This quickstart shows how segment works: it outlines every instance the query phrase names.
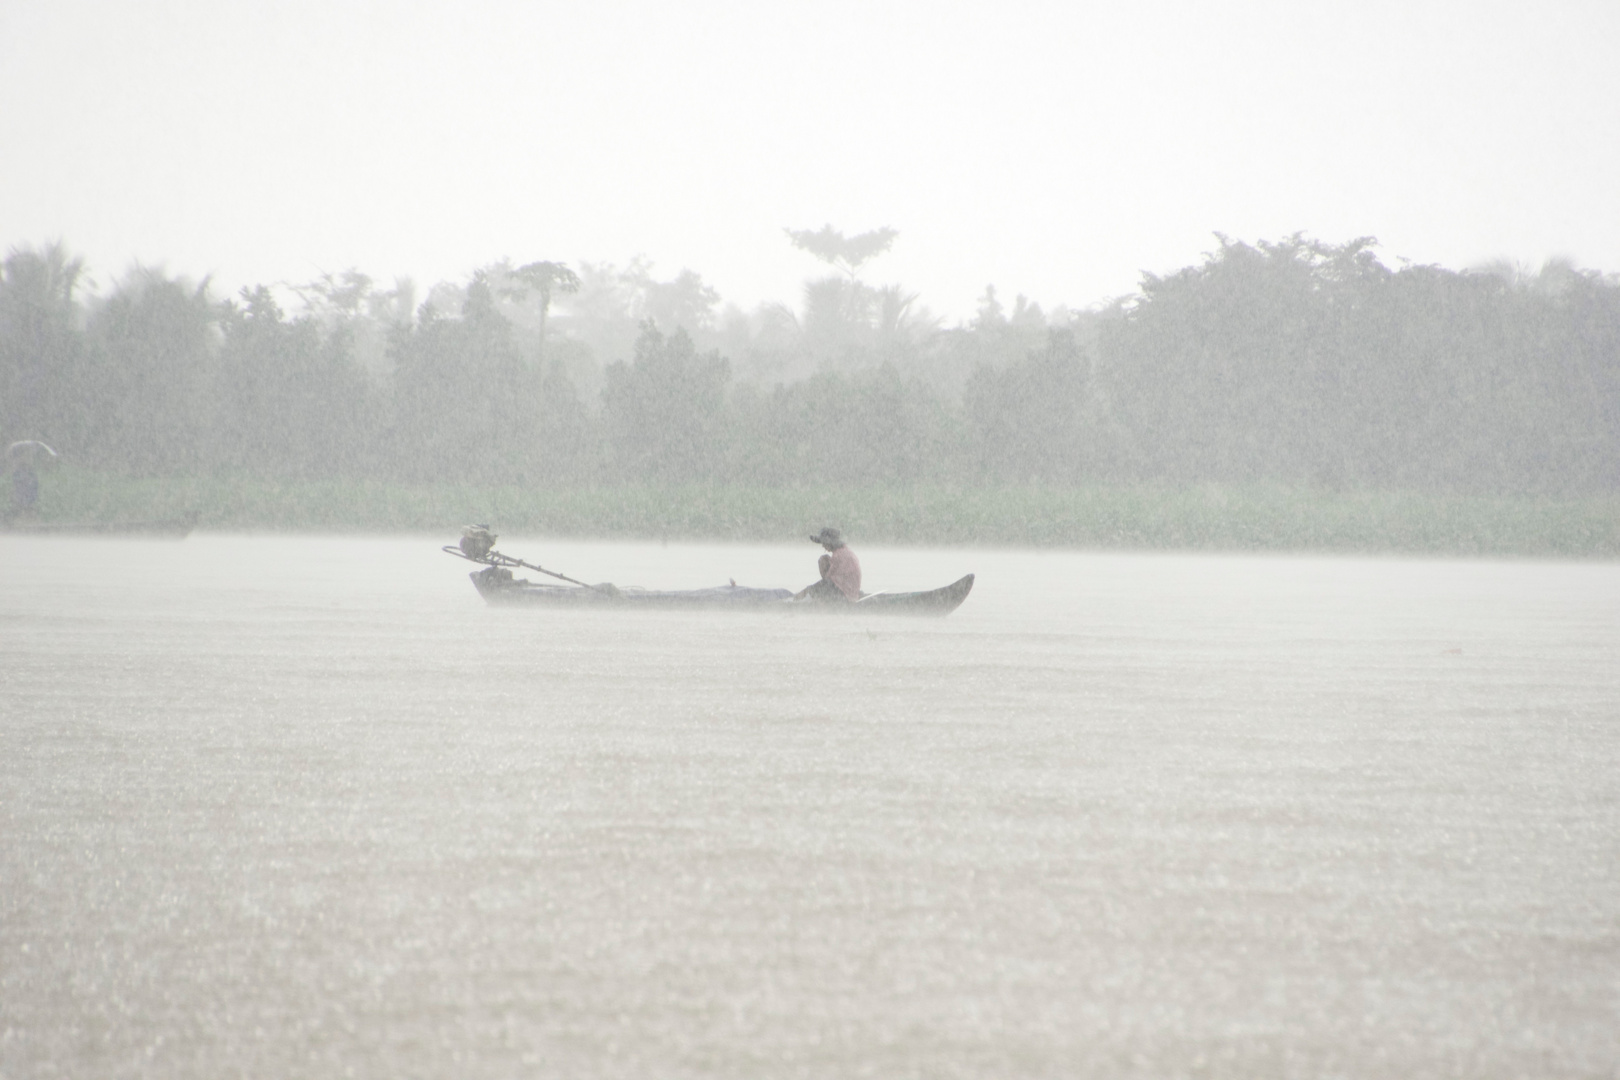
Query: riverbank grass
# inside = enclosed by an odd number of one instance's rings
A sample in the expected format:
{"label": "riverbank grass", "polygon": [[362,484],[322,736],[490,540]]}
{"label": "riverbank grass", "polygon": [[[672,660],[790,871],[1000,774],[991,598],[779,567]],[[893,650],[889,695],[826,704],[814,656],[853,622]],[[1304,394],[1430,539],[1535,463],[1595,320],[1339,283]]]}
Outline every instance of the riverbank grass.
{"label": "riverbank grass", "polygon": [[1135,549],[1294,550],[1613,558],[1620,554],[1620,498],[1523,498],[1316,490],[1266,486],[1172,488],[1155,486],[833,487],[772,488],[728,485],[537,487],[400,484],[352,480],[277,481],[247,477],[136,478],[62,468],[44,477],[36,517],[47,522],[139,522],[194,517],[203,530],[420,531],[455,536],[464,522],[488,522],[501,532],[561,536],[767,540],[796,538],[823,524],[836,524],[865,542]]}

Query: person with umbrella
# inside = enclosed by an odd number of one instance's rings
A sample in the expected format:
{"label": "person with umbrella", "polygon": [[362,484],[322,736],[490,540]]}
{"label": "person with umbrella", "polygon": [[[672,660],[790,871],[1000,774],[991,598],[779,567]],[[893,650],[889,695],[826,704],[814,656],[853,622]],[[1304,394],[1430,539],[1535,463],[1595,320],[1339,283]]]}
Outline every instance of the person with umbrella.
{"label": "person with umbrella", "polygon": [[11,512],[14,516],[31,513],[38,499],[39,485],[36,463],[39,459],[52,460],[58,456],[51,447],[37,440],[24,440],[11,443],[6,452],[6,461],[11,472],[12,486]]}

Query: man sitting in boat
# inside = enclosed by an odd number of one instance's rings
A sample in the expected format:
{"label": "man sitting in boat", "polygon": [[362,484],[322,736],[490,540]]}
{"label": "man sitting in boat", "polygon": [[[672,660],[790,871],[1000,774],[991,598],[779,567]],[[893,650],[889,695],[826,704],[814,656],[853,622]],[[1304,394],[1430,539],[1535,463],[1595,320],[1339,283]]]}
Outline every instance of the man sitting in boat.
{"label": "man sitting in boat", "polygon": [[820,543],[827,551],[819,559],[820,580],[795,595],[795,600],[850,602],[860,600],[861,569],[858,558],[845,543],[839,529],[825,526],[819,533],[810,537],[813,542]]}

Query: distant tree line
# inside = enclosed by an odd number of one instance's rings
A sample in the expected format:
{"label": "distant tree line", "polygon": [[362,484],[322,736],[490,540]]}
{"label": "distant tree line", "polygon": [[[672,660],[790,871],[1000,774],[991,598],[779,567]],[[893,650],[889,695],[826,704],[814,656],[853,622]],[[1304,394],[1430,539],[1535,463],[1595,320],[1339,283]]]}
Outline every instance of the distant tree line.
{"label": "distant tree line", "polygon": [[1379,263],[1367,238],[1336,246],[1299,236],[1252,245],[1225,240],[1197,266],[1144,279],[1138,293],[1088,311],[1045,311],[1020,296],[1009,312],[989,288],[973,320],[946,327],[900,288],[864,285],[857,270],[894,240],[889,229],[847,239],[830,229],[789,236],[838,272],[807,283],[801,307],[730,308],[693,272],[658,282],[646,265],[491,264],[463,283],[435,285],[419,304],[409,281],[384,290],[354,271],[291,289],[258,286],[222,302],[207,287],[139,267],[98,295],[84,288],[84,265],[59,245],[11,251],[0,271],[0,440],[40,438],[78,462],[141,475],[232,471],[271,476],[561,484],[711,481],[758,483],[1246,483],[1512,493],[1584,493],[1620,491],[1620,279],[1553,262],[1534,275],[1502,266],[1467,272]]}

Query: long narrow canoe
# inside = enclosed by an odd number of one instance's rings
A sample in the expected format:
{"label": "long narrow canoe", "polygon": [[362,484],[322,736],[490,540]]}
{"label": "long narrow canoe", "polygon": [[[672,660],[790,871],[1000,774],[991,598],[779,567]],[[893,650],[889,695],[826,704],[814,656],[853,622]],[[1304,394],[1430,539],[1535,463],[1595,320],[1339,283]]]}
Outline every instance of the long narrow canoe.
{"label": "long narrow canoe", "polygon": [[507,567],[491,566],[468,575],[479,592],[490,604],[534,604],[564,607],[609,607],[659,609],[729,609],[788,610],[832,614],[947,615],[961,604],[972,589],[975,575],[969,574],[942,588],[921,592],[869,594],[854,602],[795,601],[790,590],[727,585],[693,590],[650,590],[633,587],[562,585],[538,583],[515,577]]}

